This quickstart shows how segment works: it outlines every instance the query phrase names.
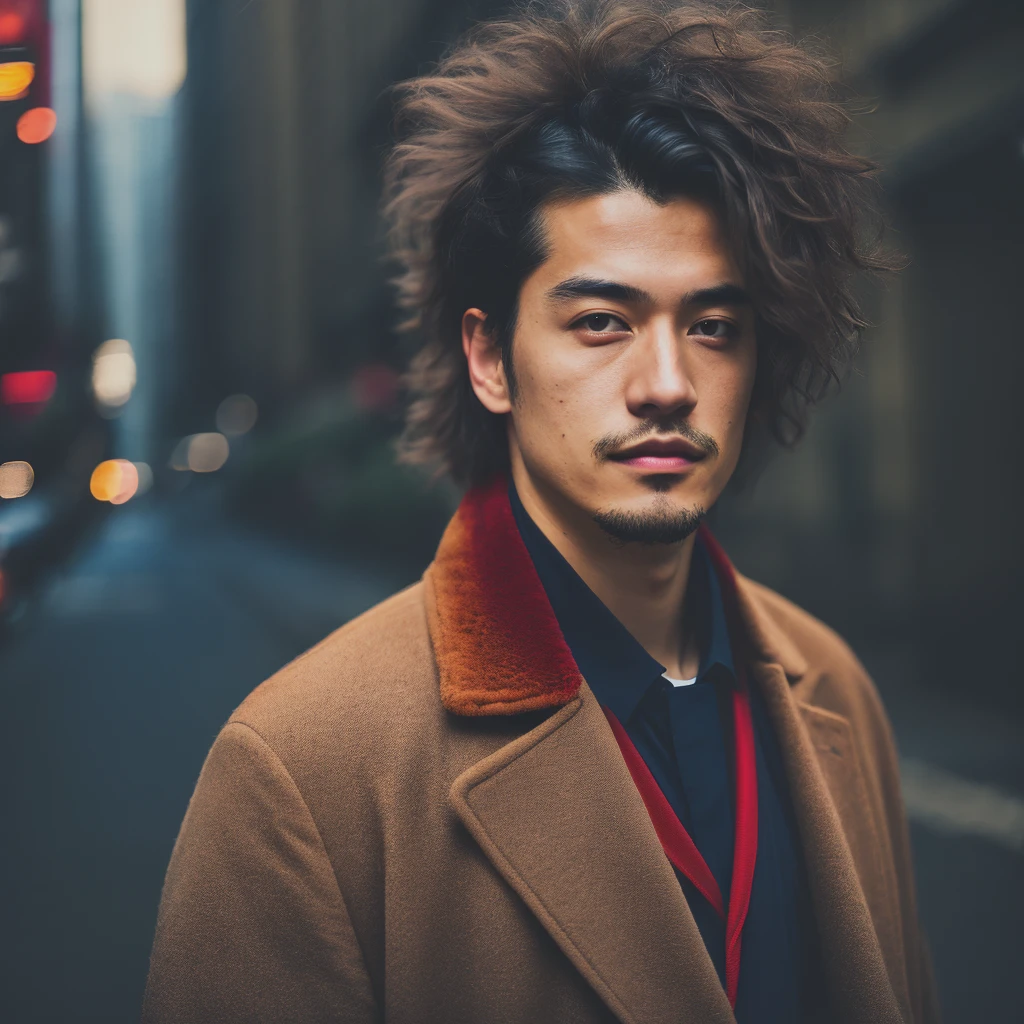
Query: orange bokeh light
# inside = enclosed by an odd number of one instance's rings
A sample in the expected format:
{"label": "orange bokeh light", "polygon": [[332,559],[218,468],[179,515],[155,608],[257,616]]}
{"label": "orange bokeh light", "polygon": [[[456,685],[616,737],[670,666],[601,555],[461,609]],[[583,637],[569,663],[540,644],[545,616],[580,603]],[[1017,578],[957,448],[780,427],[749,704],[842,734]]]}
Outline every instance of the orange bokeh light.
{"label": "orange bokeh light", "polygon": [[35,76],[35,65],[28,61],[9,61],[0,64],[0,101],[14,100],[25,96]]}
{"label": "orange bokeh light", "polygon": [[100,501],[106,501],[116,505],[125,503],[137,492],[139,485],[139,475],[137,467],[130,461],[121,459],[103,461],[93,471],[90,481],[90,491],[93,497]]}
{"label": "orange bokeh light", "polygon": [[46,141],[54,132],[57,121],[56,113],[50,108],[44,107],[37,107],[29,110],[22,114],[17,123],[17,136],[23,143],[36,144]]}
{"label": "orange bokeh light", "polygon": [[135,495],[139,487],[139,474],[136,466],[132,462],[125,460],[118,460],[120,469],[120,477],[118,483],[118,491],[110,500],[111,504],[119,505],[126,502]]}

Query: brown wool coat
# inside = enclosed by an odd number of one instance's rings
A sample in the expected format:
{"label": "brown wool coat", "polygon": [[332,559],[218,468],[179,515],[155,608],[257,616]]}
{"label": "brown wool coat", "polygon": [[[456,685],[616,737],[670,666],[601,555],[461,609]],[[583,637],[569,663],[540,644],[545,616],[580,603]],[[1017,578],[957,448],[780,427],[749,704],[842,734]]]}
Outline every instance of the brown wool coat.
{"label": "brown wool coat", "polygon": [[[161,904],[143,1016],[147,1024],[199,1022],[392,1022],[396,1024],[730,1023],[734,1018],[683,895],[595,697],[576,671],[499,489],[467,496],[423,580],[340,629],[257,689],[230,718],[208,756],[174,850]],[[760,687],[780,739],[809,875],[833,1021],[865,1024],[935,1021],[937,1012],[915,909],[908,838],[890,729],[875,690],[854,656],[835,634],[779,596],[740,577],[738,602],[751,684]]]}

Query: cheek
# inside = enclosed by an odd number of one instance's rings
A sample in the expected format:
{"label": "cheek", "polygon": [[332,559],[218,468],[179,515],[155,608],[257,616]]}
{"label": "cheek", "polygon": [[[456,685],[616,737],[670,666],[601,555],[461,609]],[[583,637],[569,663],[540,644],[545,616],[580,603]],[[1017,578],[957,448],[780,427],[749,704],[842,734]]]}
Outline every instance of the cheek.
{"label": "cheek", "polygon": [[698,418],[719,444],[723,457],[723,462],[732,465],[738,457],[745,430],[756,370],[756,351],[751,350],[726,368],[720,364],[705,368],[704,388],[698,388],[698,413],[703,412]]}
{"label": "cheek", "polygon": [[555,441],[573,448],[578,443],[589,445],[600,435],[599,420],[603,411],[606,416],[614,390],[598,366],[590,365],[583,352],[567,350],[559,339],[542,337],[521,348],[514,358],[519,391],[517,406],[513,413],[521,438],[541,441]]}
{"label": "cheek", "polygon": [[724,402],[728,423],[731,431],[743,431],[746,421],[753,389],[753,372],[742,374],[730,383],[726,390]]}

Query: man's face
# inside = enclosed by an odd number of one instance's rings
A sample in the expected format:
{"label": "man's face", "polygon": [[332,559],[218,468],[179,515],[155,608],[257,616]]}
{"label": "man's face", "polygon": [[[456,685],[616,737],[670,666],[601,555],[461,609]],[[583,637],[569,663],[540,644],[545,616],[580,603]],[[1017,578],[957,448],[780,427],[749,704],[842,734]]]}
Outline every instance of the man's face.
{"label": "man's face", "polygon": [[712,207],[684,197],[659,205],[631,190],[607,195],[552,204],[541,212],[549,256],[523,283],[511,356],[517,385],[511,408],[509,435],[514,475],[565,516],[584,515],[621,540],[673,542],[691,533],[701,515],[717,500],[738,461],[756,368],[754,313]]}

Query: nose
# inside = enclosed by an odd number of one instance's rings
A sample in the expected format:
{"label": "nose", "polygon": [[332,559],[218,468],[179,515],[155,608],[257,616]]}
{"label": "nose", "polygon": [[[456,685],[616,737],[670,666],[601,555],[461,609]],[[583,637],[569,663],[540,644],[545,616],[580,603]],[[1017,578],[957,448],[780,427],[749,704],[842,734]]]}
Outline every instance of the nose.
{"label": "nose", "polygon": [[626,400],[630,413],[642,419],[658,419],[688,413],[696,404],[697,396],[693,383],[686,371],[683,355],[684,347],[673,323],[665,322],[650,325],[633,343],[631,370],[626,390]]}

